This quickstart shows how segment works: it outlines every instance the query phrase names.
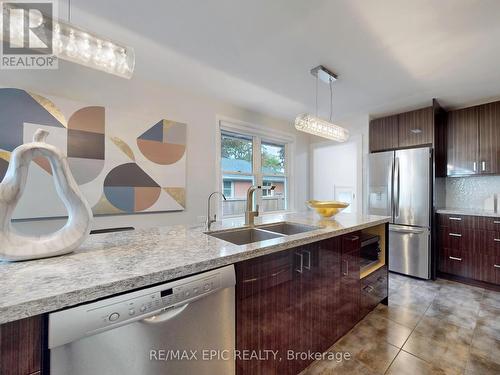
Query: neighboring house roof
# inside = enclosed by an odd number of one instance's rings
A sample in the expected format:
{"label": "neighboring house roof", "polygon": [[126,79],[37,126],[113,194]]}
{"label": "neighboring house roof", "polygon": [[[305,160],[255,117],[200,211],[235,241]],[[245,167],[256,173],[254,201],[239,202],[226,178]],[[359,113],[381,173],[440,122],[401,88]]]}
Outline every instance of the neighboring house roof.
{"label": "neighboring house roof", "polygon": [[[252,173],[252,166],[251,162],[243,160],[232,159],[226,158],[221,158],[221,164],[222,170],[226,171],[246,173]],[[268,167],[264,167],[262,172],[265,174],[274,174],[274,171]]]}

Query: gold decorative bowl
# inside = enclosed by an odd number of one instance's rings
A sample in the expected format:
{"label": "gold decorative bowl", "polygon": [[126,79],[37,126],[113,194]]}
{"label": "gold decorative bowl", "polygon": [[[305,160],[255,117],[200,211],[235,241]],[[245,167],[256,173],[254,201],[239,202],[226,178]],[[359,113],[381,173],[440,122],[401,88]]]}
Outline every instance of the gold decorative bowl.
{"label": "gold decorative bowl", "polygon": [[331,217],[337,214],[344,209],[350,205],[344,202],[336,201],[324,201],[310,200],[306,202],[308,206],[316,210],[319,215],[325,218]]}

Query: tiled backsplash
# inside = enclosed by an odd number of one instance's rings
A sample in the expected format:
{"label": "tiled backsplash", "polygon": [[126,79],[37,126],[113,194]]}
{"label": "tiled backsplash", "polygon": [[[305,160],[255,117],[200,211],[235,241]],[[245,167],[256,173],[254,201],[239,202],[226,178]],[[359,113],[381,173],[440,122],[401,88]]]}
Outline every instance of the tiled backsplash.
{"label": "tiled backsplash", "polygon": [[438,205],[441,207],[455,208],[472,209],[485,209],[485,201],[496,193],[500,196],[500,176],[480,176],[478,177],[471,177],[438,179],[436,185],[442,184],[444,181],[445,187],[445,197],[444,202],[441,194],[437,195],[438,201]]}

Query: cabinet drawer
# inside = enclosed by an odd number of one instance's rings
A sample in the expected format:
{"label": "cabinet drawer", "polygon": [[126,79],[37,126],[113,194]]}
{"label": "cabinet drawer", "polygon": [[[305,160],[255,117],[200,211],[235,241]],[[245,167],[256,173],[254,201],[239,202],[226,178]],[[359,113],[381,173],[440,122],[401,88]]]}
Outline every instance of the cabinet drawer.
{"label": "cabinet drawer", "polygon": [[387,269],[385,266],[362,279],[361,282],[361,299],[360,310],[361,318],[367,314],[376,307],[377,304],[387,297],[388,283],[388,274]]}
{"label": "cabinet drawer", "polygon": [[445,227],[450,228],[454,230],[461,229],[472,229],[476,227],[476,222],[475,217],[471,216],[462,215],[446,214],[438,214],[438,223],[440,227]]}
{"label": "cabinet drawer", "polygon": [[361,236],[361,232],[357,231],[357,232],[350,233],[342,236],[342,253],[346,253],[360,249],[361,244],[360,240]]}
{"label": "cabinet drawer", "polygon": [[481,217],[480,226],[479,230],[480,229],[482,229],[490,231],[495,231],[500,232],[500,217]]}
{"label": "cabinet drawer", "polygon": [[482,255],[482,254],[477,256],[476,261],[475,271],[473,277],[478,280],[490,283],[500,284],[500,256],[496,256]]}
{"label": "cabinet drawer", "polygon": [[236,281],[239,291],[238,298],[245,298],[249,296],[260,292],[266,289],[271,288],[283,283],[291,281],[293,277],[294,255],[293,251],[287,251],[253,259],[236,264]]}
{"label": "cabinet drawer", "polygon": [[497,231],[487,231],[475,231],[475,242],[474,240],[475,247],[474,249],[476,253],[485,255],[496,256],[500,256],[500,231],[496,232]]}
{"label": "cabinet drawer", "polygon": [[475,235],[473,231],[469,230],[448,228],[444,227],[445,228],[440,228],[439,233],[440,247],[450,249],[463,251],[472,253],[474,249],[474,239]]}
{"label": "cabinet drawer", "polygon": [[473,277],[473,270],[474,266],[473,259],[473,254],[469,252],[465,252],[457,250],[451,249],[442,249],[440,256],[440,271],[446,273],[464,277]]}

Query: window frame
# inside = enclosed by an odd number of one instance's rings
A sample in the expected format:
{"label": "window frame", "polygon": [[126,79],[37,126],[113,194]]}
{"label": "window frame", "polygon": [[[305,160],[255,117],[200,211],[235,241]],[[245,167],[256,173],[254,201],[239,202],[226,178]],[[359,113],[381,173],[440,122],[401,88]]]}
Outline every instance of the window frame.
{"label": "window frame", "polygon": [[233,198],[234,196],[234,182],[235,181],[231,180],[227,182],[231,183],[230,184],[230,188],[229,188],[231,192],[230,195],[226,194],[225,191],[226,189],[223,185],[223,190],[222,192],[225,196],[227,198]]}
{"label": "window frame", "polygon": [[[224,118],[218,116],[217,120],[216,143],[216,189],[218,192],[221,188],[223,179],[223,174],[230,174],[246,176],[251,176],[254,180],[254,184],[263,185],[263,177],[280,177],[285,179],[285,185],[286,209],[277,211],[266,211],[261,214],[273,214],[291,212],[295,209],[295,203],[293,187],[293,159],[292,157],[295,145],[295,136],[290,133],[284,132],[264,126],[260,126],[240,121]],[[221,164],[221,137],[223,133],[231,133],[252,138],[252,174],[246,173],[230,171],[222,171]],[[262,165],[261,146],[262,142],[285,146],[285,169],[284,174],[262,174]],[[229,215],[223,215],[222,210],[222,205],[218,205],[218,215],[222,218],[241,217],[245,214]],[[262,203],[262,192],[257,189],[255,203],[261,205]]]}

